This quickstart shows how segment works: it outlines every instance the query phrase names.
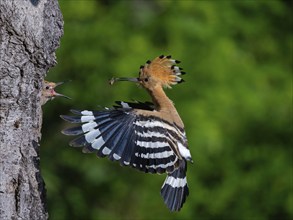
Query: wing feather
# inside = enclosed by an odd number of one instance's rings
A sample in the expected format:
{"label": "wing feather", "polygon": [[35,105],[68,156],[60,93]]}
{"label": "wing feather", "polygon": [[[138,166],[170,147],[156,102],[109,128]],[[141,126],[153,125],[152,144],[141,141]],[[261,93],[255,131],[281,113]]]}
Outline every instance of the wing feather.
{"label": "wing feather", "polygon": [[107,157],[113,161],[119,161],[122,166],[128,165],[141,171],[148,173],[161,173],[174,171],[178,166],[179,158],[175,149],[171,136],[177,135],[174,130],[167,129],[163,126],[170,128],[170,124],[157,117],[148,117],[136,114],[137,112],[123,104],[124,108],[105,109],[100,111],[76,110],[71,110],[72,113],[77,114],[77,116],[62,116],[62,118],[72,123],[83,123],[81,126],[64,129],[63,133],[67,135],[81,135],[69,143],[74,147],[83,147],[83,152],[87,153],[94,152],[100,157]]}

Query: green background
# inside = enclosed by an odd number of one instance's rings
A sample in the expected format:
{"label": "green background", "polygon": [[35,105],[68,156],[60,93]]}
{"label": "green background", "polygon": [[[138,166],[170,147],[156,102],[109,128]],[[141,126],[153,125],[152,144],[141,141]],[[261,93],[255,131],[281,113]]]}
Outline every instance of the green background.
{"label": "green background", "polygon": [[[87,1],[59,0],[64,20],[64,35],[57,53],[58,65],[49,72],[47,80],[56,81],[73,80],[56,91],[72,97],[72,101],[60,98],[49,102],[43,107],[44,119],[42,131],[41,154],[42,174],[46,183],[49,215],[51,220],[68,219],[135,219],[141,220],[162,219],[202,219],[269,220],[293,218],[292,165],[292,16],[292,1],[194,1],[190,0],[174,1],[163,0],[151,1],[144,0],[138,1]],[[190,194],[180,213],[172,213],[166,208],[159,192],[166,175],[145,174],[127,167],[122,167],[106,159],[98,158],[93,154],[83,154],[80,149],[75,149],[67,146],[71,138],[60,134],[61,129],[71,126],[59,118],[59,114],[69,114],[69,109],[97,109],[98,105],[110,107],[116,100],[129,101],[133,99],[143,101],[150,100],[147,93],[142,89],[131,83],[120,83],[110,86],[107,81],[113,76],[138,76],[139,66],[161,54],[170,55],[183,62],[179,65],[188,73],[183,77],[186,82],[165,91],[173,101],[184,122],[194,164],[188,164],[188,179]]]}

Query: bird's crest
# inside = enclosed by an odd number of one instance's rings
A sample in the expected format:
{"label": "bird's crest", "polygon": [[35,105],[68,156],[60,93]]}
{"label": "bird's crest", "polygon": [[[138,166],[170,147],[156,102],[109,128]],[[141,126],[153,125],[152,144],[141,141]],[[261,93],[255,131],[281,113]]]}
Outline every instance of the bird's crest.
{"label": "bird's crest", "polygon": [[149,59],[144,66],[141,66],[140,71],[140,77],[148,76],[153,78],[157,81],[161,82],[162,86],[170,88],[172,85],[176,85],[178,83],[184,82],[184,80],[179,76],[185,74],[180,67],[176,66],[176,64],[180,63],[180,61],[173,59],[171,59],[171,55],[167,56],[162,55],[158,57],[151,61]]}

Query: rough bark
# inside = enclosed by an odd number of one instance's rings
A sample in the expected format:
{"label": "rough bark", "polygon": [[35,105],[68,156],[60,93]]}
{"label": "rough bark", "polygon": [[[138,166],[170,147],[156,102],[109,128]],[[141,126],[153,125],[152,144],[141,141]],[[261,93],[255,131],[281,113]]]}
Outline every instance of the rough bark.
{"label": "rough bark", "polygon": [[43,80],[49,68],[56,64],[55,50],[59,45],[60,39],[63,33],[63,21],[57,0],[1,0],[0,3],[0,148],[0,219],[48,219],[48,214],[46,209],[45,192],[45,186],[40,171],[39,143],[42,114],[40,102],[41,91]]}

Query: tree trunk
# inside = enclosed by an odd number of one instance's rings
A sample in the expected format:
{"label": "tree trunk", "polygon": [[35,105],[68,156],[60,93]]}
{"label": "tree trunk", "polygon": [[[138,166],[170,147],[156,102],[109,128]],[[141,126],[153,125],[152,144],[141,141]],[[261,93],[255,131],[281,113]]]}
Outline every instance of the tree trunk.
{"label": "tree trunk", "polygon": [[56,64],[55,50],[59,45],[60,39],[63,33],[63,20],[57,0],[1,0],[0,3],[0,148],[0,219],[48,219],[48,214],[46,209],[45,192],[45,186],[40,171],[39,142],[41,134],[40,132],[42,119],[42,113],[40,99],[43,80],[49,68]]}

